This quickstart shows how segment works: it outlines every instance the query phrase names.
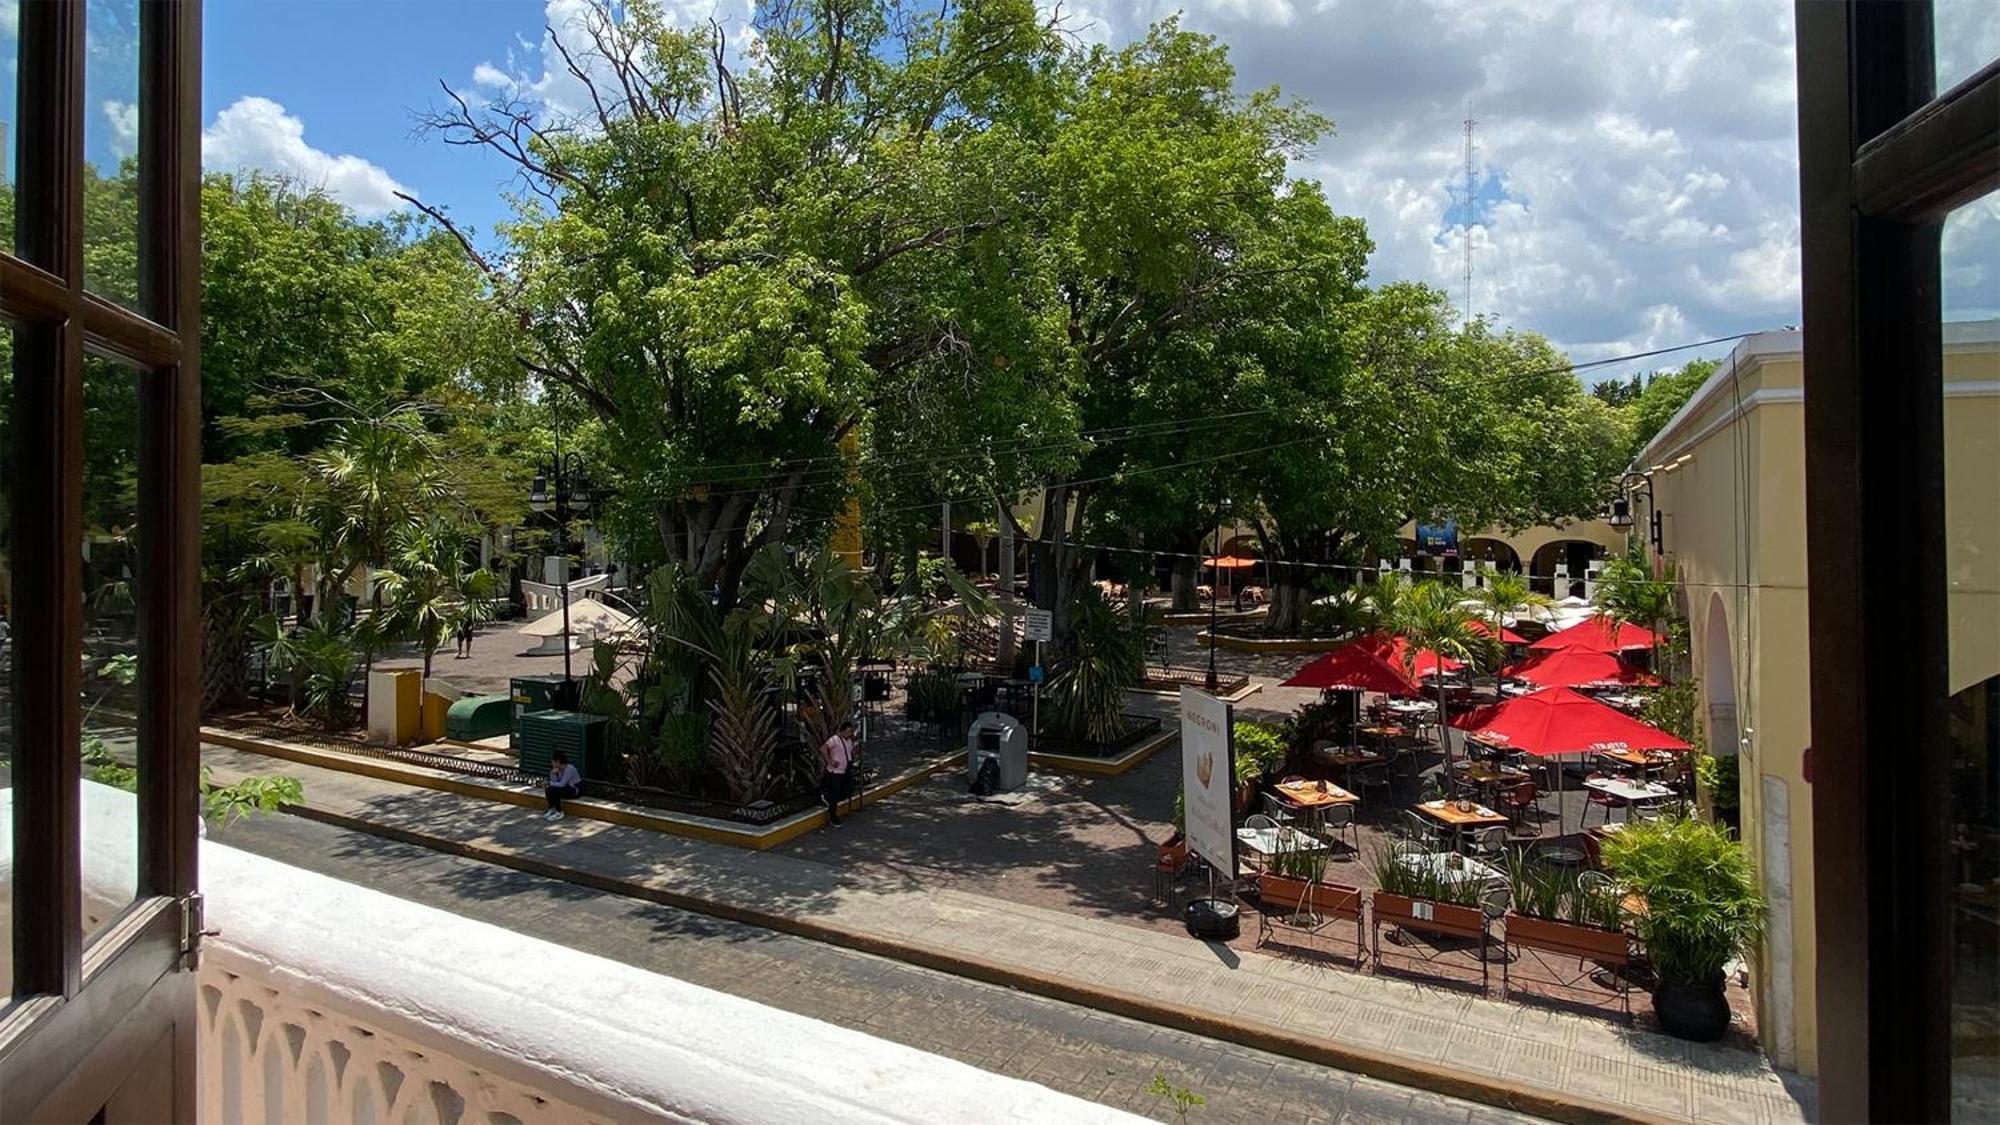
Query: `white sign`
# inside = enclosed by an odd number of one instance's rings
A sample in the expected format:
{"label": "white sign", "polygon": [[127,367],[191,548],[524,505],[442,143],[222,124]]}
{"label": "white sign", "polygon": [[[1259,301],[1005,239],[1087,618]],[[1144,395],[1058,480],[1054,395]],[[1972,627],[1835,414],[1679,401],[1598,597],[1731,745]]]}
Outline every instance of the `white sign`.
{"label": "white sign", "polygon": [[1185,831],[1190,850],[1231,879],[1235,873],[1232,821],[1234,778],[1233,762],[1232,705],[1189,686],[1182,686],[1180,699]]}
{"label": "white sign", "polygon": [[1025,610],[1024,621],[1024,639],[1033,642],[1045,642],[1052,639],[1052,610],[1030,608]]}

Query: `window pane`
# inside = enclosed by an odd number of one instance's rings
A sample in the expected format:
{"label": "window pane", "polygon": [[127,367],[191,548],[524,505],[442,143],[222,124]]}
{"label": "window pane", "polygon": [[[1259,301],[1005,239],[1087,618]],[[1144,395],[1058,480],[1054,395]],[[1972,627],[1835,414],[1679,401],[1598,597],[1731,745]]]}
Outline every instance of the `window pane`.
{"label": "window pane", "polygon": [[2000,486],[2000,192],[1953,212],[1943,235],[1944,409],[1949,647],[1947,737],[1951,764],[1952,992],[1954,1120],[2000,1120],[2000,519],[1994,519],[1993,497]]}
{"label": "window pane", "polygon": [[139,427],[138,372],[93,357],[86,361],[84,383],[84,537],[79,564],[83,567],[82,832],[84,934],[86,941],[119,914],[136,895],[138,862],[136,793],[138,680],[136,573],[137,460]]}
{"label": "window pane", "polygon": [[86,33],[85,178],[85,283],[88,290],[138,309],[137,278],[138,231],[137,152],[139,133],[139,0],[88,0]]}
{"label": "window pane", "polygon": [[1941,94],[1972,75],[2000,54],[2000,15],[1996,15],[1992,0],[1934,0],[1934,22],[1936,91]]}
{"label": "window pane", "polygon": [[11,251],[15,245],[14,217],[15,153],[18,132],[19,0],[0,0],[0,249]]}

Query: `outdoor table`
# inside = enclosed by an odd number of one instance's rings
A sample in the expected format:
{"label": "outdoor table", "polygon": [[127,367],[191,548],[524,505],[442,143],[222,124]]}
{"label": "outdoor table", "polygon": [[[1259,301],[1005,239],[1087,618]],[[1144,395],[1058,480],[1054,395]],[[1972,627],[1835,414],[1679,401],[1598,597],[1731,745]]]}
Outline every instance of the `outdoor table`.
{"label": "outdoor table", "polygon": [[1472,761],[1459,764],[1455,771],[1459,777],[1483,788],[1489,788],[1502,784],[1512,784],[1527,780],[1529,774],[1513,767],[1487,762]]}
{"label": "outdoor table", "polygon": [[1659,769],[1671,764],[1673,755],[1664,752],[1625,750],[1600,751],[1597,756],[1601,759],[1643,770]]}
{"label": "outdoor table", "polygon": [[1509,824],[1509,817],[1477,803],[1469,810],[1460,810],[1454,800],[1434,800],[1413,806],[1416,812],[1454,830],[1458,844],[1462,847],[1466,832],[1470,829]]}
{"label": "outdoor table", "polygon": [[1637,782],[1621,778],[1593,778],[1584,780],[1585,787],[1623,800],[1633,804],[1650,802],[1673,798],[1677,794],[1671,787],[1651,782]]}
{"label": "outdoor table", "polygon": [[1387,705],[1390,710],[1400,715],[1411,716],[1417,716],[1429,714],[1435,712],[1435,703],[1428,702],[1391,700]]}
{"label": "outdoor table", "polygon": [[1646,701],[1645,696],[1630,694],[1603,694],[1595,697],[1601,702],[1624,711],[1635,711],[1643,707]]}
{"label": "outdoor table", "polygon": [[1320,760],[1335,768],[1350,769],[1355,766],[1371,764],[1387,760],[1385,756],[1377,752],[1356,748],[1330,748],[1317,754]]}
{"label": "outdoor table", "polygon": [[[1434,852],[1400,855],[1395,859],[1398,864],[1412,871],[1426,873],[1447,883],[1486,882],[1506,879],[1504,872],[1488,864],[1461,856],[1454,852]],[[1459,861],[1455,866],[1454,859]]]}
{"label": "outdoor table", "polygon": [[1267,858],[1274,855],[1299,853],[1312,854],[1331,851],[1330,845],[1310,835],[1285,826],[1273,828],[1238,828],[1235,837],[1250,851]]}
{"label": "outdoor table", "polygon": [[1403,737],[1409,733],[1407,728],[1397,725],[1366,725],[1359,728],[1361,734],[1381,739],[1391,739]]}
{"label": "outdoor table", "polygon": [[1323,782],[1308,781],[1279,783],[1273,788],[1280,797],[1296,807],[1303,809],[1321,809],[1338,804],[1358,803],[1358,796],[1339,786]]}

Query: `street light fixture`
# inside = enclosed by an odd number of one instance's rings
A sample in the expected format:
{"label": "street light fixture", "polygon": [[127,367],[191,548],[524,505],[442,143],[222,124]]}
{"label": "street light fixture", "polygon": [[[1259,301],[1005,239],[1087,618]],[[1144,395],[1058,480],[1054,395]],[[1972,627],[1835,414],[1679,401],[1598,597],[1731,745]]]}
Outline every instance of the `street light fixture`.
{"label": "street light fixture", "polygon": [[579,454],[552,454],[545,458],[533,480],[529,497],[530,507],[536,511],[551,513],[555,524],[555,546],[560,568],[560,591],[563,619],[564,681],[560,698],[564,709],[573,709],[577,703],[573,678],[571,650],[573,640],[570,619],[570,564],[567,555],[567,526],[572,518],[589,515],[595,502],[595,494]]}
{"label": "street light fixture", "polygon": [[1648,512],[1649,541],[1656,555],[1663,553],[1663,541],[1661,519],[1655,496],[1651,472],[1628,472],[1620,478],[1616,495],[1610,502],[1606,522],[1615,529],[1626,530],[1635,526],[1630,493],[1643,486]]}

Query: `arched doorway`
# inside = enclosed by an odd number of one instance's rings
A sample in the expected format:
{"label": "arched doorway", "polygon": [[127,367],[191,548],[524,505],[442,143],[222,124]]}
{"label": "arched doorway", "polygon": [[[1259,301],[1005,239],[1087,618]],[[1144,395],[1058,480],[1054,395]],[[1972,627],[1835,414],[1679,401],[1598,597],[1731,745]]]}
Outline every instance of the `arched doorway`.
{"label": "arched doorway", "polygon": [[1474,537],[1465,541],[1463,552],[1463,558],[1467,565],[1478,563],[1490,564],[1491,569],[1501,572],[1518,572],[1521,568],[1519,555],[1512,546],[1502,540],[1492,538]]}
{"label": "arched doorway", "polygon": [[[1529,568],[1530,581],[1532,589],[1559,599],[1572,596],[1583,597],[1585,592],[1585,576],[1589,563],[1598,557],[1601,547],[1591,541],[1574,539],[1558,539],[1543,545],[1533,554]],[[1567,576],[1559,589],[1555,577],[1558,566],[1565,568]]]}

